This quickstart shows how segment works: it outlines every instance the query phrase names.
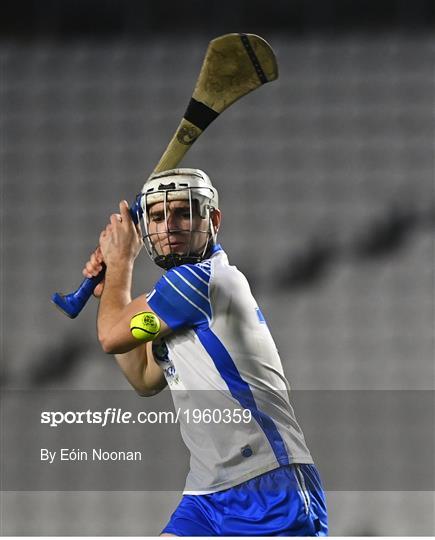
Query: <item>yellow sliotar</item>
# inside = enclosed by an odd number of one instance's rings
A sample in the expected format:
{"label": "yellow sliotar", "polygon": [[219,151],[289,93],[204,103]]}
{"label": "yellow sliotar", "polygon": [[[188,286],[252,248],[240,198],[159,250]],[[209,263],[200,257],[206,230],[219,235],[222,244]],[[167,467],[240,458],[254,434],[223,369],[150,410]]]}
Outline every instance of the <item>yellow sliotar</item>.
{"label": "yellow sliotar", "polygon": [[130,331],[134,338],[142,342],[152,341],[157,338],[160,332],[161,327],[159,318],[152,312],[139,312],[131,318],[130,325]]}

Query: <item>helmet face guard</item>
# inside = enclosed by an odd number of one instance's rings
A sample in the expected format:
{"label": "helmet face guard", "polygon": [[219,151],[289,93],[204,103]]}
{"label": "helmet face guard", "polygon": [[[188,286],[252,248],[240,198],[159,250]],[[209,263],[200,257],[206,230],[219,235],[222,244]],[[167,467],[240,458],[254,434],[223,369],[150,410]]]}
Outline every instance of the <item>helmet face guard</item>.
{"label": "helmet face guard", "polygon": [[[208,257],[210,252],[216,241],[216,234],[212,221],[212,211],[217,208],[218,200],[216,191],[205,173],[196,169],[175,169],[152,176],[144,186],[141,197],[145,232],[144,239],[145,246],[150,257],[160,267],[167,269],[187,263],[194,264],[199,262]],[[185,206],[181,208],[184,214],[189,213],[188,224],[180,228],[170,228],[168,219],[171,212],[175,211],[171,201],[185,201]],[[150,218],[150,209],[157,203],[162,203],[162,222],[154,232]],[[186,238],[186,244],[182,253],[177,253],[177,246],[171,243],[171,236]],[[169,246],[169,252],[165,254],[164,249],[168,250]],[[194,223],[200,221],[200,226]],[[202,243],[198,237],[203,237]]]}

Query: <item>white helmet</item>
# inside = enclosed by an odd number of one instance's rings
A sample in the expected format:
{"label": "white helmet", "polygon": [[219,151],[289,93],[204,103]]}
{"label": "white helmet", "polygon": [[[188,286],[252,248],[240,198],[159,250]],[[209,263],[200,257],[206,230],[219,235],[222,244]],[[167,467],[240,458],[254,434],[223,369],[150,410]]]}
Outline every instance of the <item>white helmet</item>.
{"label": "white helmet", "polygon": [[[208,257],[210,252],[216,241],[216,234],[211,219],[211,211],[218,208],[218,194],[207,174],[201,170],[188,168],[178,168],[160,172],[151,175],[144,185],[141,194],[141,203],[146,233],[144,238],[148,253],[156,264],[166,269],[188,263],[196,263]],[[149,232],[149,210],[152,205],[159,202],[165,202],[164,207],[166,226],[166,230],[169,231],[166,219],[167,203],[174,200],[189,200],[191,218],[190,229],[191,233],[199,232],[208,234],[208,239],[200,253],[194,253],[189,246],[188,252],[182,255],[174,253],[164,255],[157,253],[156,249]],[[193,200],[198,201],[198,210],[201,218],[208,219],[208,231],[192,231]],[[191,234],[191,244],[193,235]]]}

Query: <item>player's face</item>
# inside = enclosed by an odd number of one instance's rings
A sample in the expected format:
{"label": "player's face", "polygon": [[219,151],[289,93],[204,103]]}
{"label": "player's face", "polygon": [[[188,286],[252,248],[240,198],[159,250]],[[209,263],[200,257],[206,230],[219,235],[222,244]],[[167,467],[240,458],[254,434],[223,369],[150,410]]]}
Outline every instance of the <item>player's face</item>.
{"label": "player's face", "polygon": [[189,200],[174,200],[167,203],[165,217],[165,211],[164,202],[156,203],[149,208],[149,223],[148,227],[151,240],[157,253],[164,256],[174,253],[183,255],[201,252],[204,248],[209,236],[209,220],[201,217],[198,210],[198,201],[192,200],[192,216],[191,213]]}

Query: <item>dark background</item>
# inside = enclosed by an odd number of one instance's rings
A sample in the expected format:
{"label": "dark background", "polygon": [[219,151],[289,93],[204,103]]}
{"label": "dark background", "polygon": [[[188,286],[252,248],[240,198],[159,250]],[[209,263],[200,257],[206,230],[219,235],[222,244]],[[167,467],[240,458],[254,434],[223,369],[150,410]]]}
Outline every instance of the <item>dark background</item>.
{"label": "dark background", "polygon": [[123,1],[85,0],[41,1],[17,0],[4,3],[0,29],[2,34],[12,37],[32,38],[46,36],[64,39],[80,36],[105,37],[131,37],[141,39],[155,33],[174,33],[178,35],[199,34],[209,35],[249,28],[249,32],[279,32],[298,35],[319,32],[329,33],[363,31],[376,32],[382,30],[400,29],[410,33],[434,26],[434,4],[429,0],[273,0],[269,2],[262,0],[227,0],[206,2],[199,0],[176,2],[162,2],[134,0]]}

